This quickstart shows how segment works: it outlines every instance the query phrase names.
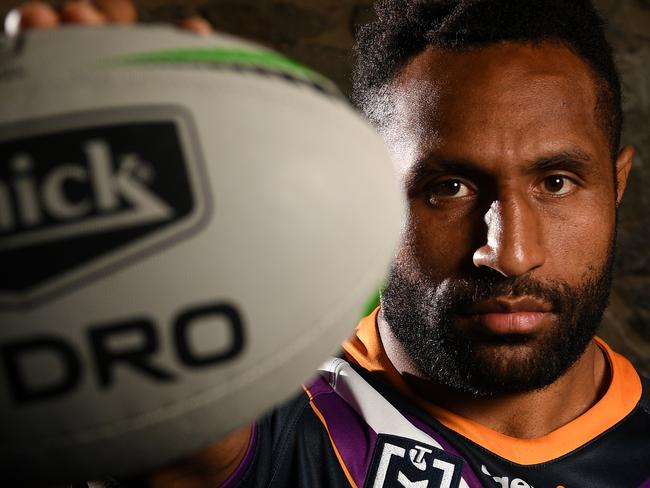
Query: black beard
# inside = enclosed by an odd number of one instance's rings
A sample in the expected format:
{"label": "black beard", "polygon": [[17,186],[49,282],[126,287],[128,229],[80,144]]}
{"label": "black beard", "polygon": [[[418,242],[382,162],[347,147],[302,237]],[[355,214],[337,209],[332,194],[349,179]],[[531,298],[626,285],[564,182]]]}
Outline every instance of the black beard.
{"label": "black beard", "polygon": [[[399,259],[394,263],[381,299],[382,312],[393,333],[420,372],[433,381],[459,392],[482,397],[539,390],[552,383],[571,367],[583,353],[594,335],[607,305],[612,279],[613,248],[603,267],[585,278],[579,286],[573,288],[563,282],[542,283],[527,276],[505,278],[490,270],[481,270],[482,275],[471,279],[446,280],[438,283],[425,275],[413,259]],[[536,297],[550,304],[555,314],[553,325],[535,336],[525,334],[497,335],[468,334],[458,329],[453,319],[469,305],[494,297],[523,295]]]}

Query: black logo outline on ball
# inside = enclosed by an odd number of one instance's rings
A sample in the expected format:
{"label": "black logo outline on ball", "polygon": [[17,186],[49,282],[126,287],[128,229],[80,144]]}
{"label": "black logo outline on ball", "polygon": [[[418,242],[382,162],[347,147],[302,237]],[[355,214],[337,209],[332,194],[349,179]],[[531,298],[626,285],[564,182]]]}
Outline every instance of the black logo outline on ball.
{"label": "black logo outline on ball", "polygon": [[31,306],[68,291],[187,238],[203,228],[211,216],[212,202],[207,186],[202,151],[191,114],[180,106],[167,105],[91,111],[21,122],[0,126],[0,223],[0,267],[5,270],[0,277],[0,309]]}

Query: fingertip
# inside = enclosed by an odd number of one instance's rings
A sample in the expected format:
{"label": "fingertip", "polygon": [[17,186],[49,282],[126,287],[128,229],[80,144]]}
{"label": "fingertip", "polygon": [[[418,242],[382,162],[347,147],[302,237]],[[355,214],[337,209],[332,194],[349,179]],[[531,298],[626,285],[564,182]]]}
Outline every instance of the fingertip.
{"label": "fingertip", "polygon": [[214,30],[211,25],[208,21],[200,17],[191,17],[183,20],[178,23],[178,26],[182,28],[190,31],[196,34],[203,35],[210,34],[214,32]]}
{"label": "fingertip", "polygon": [[98,9],[88,2],[81,0],[73,0],[65,3],[61,9],[61,20],[66,23],[90,25],[106,24],[106,16]]}
{"label": "fingertip", "polygon": [[17,10],[20,16],[20,29],[34,29],[36,28],[43,29],[56,27],[59,23],[59,17],[56,11],[47,3],[39,1],[30,1],[20,6]]}
{"label": "fingertip", "polygon": [[114,23],[125,23],[129,24],[134,23],[138,20],[138,16],[136,6],[132,0],[94,0],[93,2],[97,9],[103,13],[108,21]]}

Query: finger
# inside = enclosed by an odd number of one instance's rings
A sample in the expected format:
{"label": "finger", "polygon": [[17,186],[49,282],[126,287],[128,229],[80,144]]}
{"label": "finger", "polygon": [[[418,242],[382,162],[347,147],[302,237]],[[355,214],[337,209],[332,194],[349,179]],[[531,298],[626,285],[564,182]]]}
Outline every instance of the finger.
{"label": "finger", "polygon": [[59,24],[59,17],[56,11],[47,3],[39,1],[32,1],[21,5],[18,9],[20,16],[20,29],[43,28],[53,28]]}
{"label": "finger", "polygon": [[98,10],[102,12],[108,21],[112,23],[135,23],[138,19],[137,11],[133,1],[131,0],[94,0],[93,3]]}
{"label": "finger", "polygon": [[107,20],[105,15],[91,3],[83,0],[73,0],[65,3],[61,10],[61,20],[66,23],[93,25],[104,24]]}
{"label": "finger", "polygon": [[214,31],[210,23],[206,20],[200,17],[195,16],[195,17],[186,18],[178,23],[178,26],[184,29],[194,32],[194,33],[203,35],[213,33]]}

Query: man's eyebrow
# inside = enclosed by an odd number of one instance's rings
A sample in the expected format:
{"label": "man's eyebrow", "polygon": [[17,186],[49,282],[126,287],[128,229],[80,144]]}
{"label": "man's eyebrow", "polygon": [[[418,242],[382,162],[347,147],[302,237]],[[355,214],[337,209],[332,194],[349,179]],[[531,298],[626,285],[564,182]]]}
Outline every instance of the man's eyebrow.
{"label": "man's eyebrow", "polygon": [[537,159],[530,164],[529,170],[539,172],[553,169],[562,169],[578,173],[586,171],[593,168],[593,158],[588,154],[579,150],[570,150]]}
{"label": "man's eyebrow", "polygon": [[433,175],[450,173],[471,176],[484,173],[476,164],[470,161],[461,159],[437,158],[433,158],[429,157],[418,161],[414,164],[411,170],[411,179],[414,181],[421,181]]}

